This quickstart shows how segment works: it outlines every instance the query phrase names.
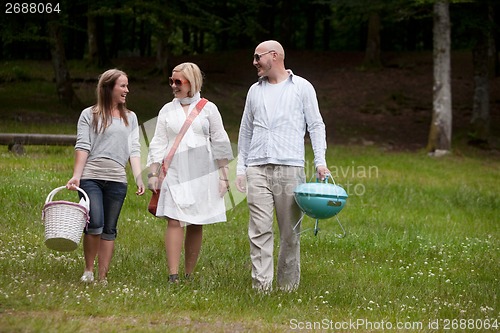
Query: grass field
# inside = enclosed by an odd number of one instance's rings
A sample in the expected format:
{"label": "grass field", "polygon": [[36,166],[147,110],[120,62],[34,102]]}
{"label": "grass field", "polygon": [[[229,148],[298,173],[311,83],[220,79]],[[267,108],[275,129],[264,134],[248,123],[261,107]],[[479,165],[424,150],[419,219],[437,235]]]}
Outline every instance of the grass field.
{"label": "grass field", "polygon": [[[244,202],[228,212],[229,222],[205,228],[204,242],[194,281],[174,286],[168,284],[163,242],[164,222],[154,218],[146,212],[148,196],[136,197],[131,185],[119,226],[119,236],[108,285],[82,285],[78,281],[83,269],[82,247],[71,253],[54,252],[45,247],[41,212],[46,196],[52,189],[65,183],[72,173],[72,147],[27,147],[25,156],[17,156],[4,150],[0,157],[0,202],[3,226],[0,236],[0,332],[123,332],[192,332],[201,331],[228,332],[290,332],[315,328],[327,330],[354,322],[357,326],[342,331],[379,331],[388,325],[406,325],[404,331],[431,331],[437,320],[441,332],[448,325],[468,325],[464,331],[484,331],[485,326],[499,324],[500,249],[499,232],[500,182],[498,161],[469,151],[439,159],[430,158],[422,153],[386,153],[375,147],[343,146],[332,149],[328,159],[337,182],[348,190],[349,196],[346,207],[338,216],[347,231],[345,239],[337,237],[341,230],[334,219],[320,221],[320,231],[316,237],[310,229],[302,233],[302,277],[300,289],[293,293],[274,292],[268,295],[257,294],[251,289],[249,252],[246,231],[248,215]],[[302,230],[314,227],[314,220],[306,217]],[[62,192],[60,199],[72,200],[71,193]]]}

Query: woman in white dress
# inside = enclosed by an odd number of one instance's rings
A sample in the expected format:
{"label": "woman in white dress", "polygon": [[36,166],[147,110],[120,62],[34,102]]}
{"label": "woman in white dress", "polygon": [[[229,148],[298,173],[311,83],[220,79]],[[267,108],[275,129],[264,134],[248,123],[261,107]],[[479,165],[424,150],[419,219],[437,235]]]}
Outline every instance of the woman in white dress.
{"label": "woman in white dress", "polygon": [[[180,261],[183,244],[185,253],[185,275],[188,279],[194,270],[202,244],[202,225],[226,221],[224,196],[228,189],[228,163],[233,157],[230,141],[224,128],[221,116],[216,105],[208,101],[186,132],[176,151],[161,187],[156,216],[167,218],[167,225],[165,236],[165,245],[170,282],[178,282]],[[195,63],[182,63],[174,68],[169,79],[174,96],[173,100],[163,106],[159,113],[154,136],[150,144],[147,164],[149,168],[148,185],[154,192],[158,187],[158,178],[162,161],[172,146],[187,117],[201,99],[200,94],[203,81],[202,72]]]}

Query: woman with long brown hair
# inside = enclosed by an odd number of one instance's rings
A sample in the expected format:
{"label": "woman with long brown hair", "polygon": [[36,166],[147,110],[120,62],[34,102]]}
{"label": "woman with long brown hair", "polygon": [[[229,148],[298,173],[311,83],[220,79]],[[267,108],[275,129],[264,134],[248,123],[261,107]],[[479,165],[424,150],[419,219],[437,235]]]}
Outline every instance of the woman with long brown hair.
{"label": "woman with long brown hair", "polygon": [[139,130],[137,117],[135,113],[126,108],[126,99],[128,92],[128,77],[124,72],[117,69],[111,69],[100,75],[96,91],[97,99],[96,104],[83,110],[80,116],[77,127],[77,139],[75,147],[75,159],[73,175],[66,185],[67,189],[73,189],[77,186],[83,189],[90,198],[90,222],[85,230],[84,241],[85,270],[81,278],[81,282],[90,283],[94,281],[94,265],[98,257],[98,279],[105,284],[114,249],[114,244],[117,234],[117,223],[127,191],[126,165],[129,161],[137,187],[136,195],[142,195],[145,189],[141,176]]}

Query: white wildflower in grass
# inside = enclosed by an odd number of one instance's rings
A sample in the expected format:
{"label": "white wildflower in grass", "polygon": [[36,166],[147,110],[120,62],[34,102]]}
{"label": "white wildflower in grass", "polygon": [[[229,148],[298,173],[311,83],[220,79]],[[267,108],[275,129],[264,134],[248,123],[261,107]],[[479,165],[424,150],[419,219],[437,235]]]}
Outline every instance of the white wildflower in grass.
{"label": "white wildflower in grass", "polygon": [[486,313],[494,311],[494,308],[489,306],[482,306],[481,305],[480,310],[482,313]]}

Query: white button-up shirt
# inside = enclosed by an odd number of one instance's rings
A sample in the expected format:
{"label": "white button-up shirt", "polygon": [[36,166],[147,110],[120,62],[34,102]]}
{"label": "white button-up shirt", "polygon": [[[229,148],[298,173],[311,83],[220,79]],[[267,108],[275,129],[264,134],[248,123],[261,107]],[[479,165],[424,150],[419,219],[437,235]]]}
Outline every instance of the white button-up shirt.
{"label": "white button-up shirt", "polygon": [[266,94],[267,78],[261,78],[251,86],[248,92],[240,127],[238,143],[238,154],[237,175],[245,174],[246,167],[267,164],[273,164],[293,166],[304,166],[305,151],[304,142],[305,132],[307,128],[313,149],[315,166],[326,165],[325,155],[326,149],[326,137],[325,126],[320,113],[315,90],[311,83],[299,76],[293,74],[291,70],[287,70],[290,74],[281,93],[277,98],[276,109],[267,111],[264,95]]}

